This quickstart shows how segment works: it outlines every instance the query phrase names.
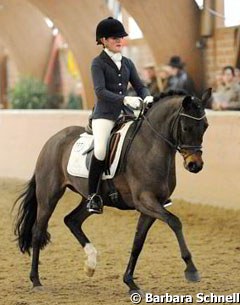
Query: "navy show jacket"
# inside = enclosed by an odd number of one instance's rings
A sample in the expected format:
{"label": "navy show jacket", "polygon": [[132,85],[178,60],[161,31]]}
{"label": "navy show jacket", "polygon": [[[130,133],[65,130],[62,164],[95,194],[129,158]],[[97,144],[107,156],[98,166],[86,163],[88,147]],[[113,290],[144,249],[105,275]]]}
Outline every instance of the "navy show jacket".
{"label": "navy show jacket", "polygon": [[94,88],[95,94],[95,105],[92,117],[94,119],[103,118],[115,121],[119,116],[122,110],[129,113],[130,108],[124,105],[123,102],[124,98],[127,94],[128,83],[130,82],[139,97],[143,99],[150,94],[149,90],[147,88],[142,82],[138,75],[137,71],[132,61],[124,56],[122,58],[120,71],[117,66],[105,51],[102,51],[99,56],[93,59],[91,69]]}

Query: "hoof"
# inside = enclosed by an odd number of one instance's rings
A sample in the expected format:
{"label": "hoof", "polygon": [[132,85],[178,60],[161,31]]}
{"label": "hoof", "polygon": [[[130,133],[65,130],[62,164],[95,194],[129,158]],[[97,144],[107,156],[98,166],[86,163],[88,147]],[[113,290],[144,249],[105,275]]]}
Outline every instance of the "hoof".
{"label": "hoof", "polygon": [[185,278],[190,282],[199,282],[200,280],[200,276],[198,272],[197,271],[195,272],[186,272],[185,270]]}
{"label": "hoof", "polygon": [[139,289],[134,289],[136,290],[129,290],[130,299],[133,304],[140,304],[145,297],[145,295],[143,291]]}
{"label": "hoof", "polygon": [[44,291],[44,287],[42,286],[35,286],[32,288],[32,292],[40,292]]}
{"label": "hoof", "polygon": [[89,277],[93,277],[94,273],[95,273],[95,269],[90,267],[86,262],[84,266],[84,271],[87,276]]}
{"label": "hoof", "polygon": [[146,295],[145,294],[142,290],[138,289],[133,289],[135,290],[129,290],[129,295],[131,295],[135,293],[137,293],[141,295],[142,297]]}
{"label": "hoof", "polygon": [[87,243],[84,248],[85,254],[86,252],[87,260],[85,260],[84,269],[85,272],[88,277],[92,277],[94,274],[96,268],[97,262],[97,252],[95,248],[91,243]]}

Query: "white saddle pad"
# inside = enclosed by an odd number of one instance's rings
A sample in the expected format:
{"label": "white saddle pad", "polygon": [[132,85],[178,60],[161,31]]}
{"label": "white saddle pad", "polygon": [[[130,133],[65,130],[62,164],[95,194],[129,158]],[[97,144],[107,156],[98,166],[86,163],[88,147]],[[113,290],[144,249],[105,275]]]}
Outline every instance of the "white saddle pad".
{"label": "white saddle pad", "polygon": [[[87,154],[84,154],[92,144],[93,140],[93,136],[83,132],[78,140],[74,143],[67,166],[67,170],[70,175],[76,176],[84,178],[88,178],[89,172],[86,166],[86,160]],[[108,179],[112,179],[116,172],[118,165],[121,153],[122,148],[126,134],[129,128],[133,121],[131,121],[126,123],[124,127],[117,132],[121,135],[116,152],[114,160],[111,166],[109,175],[103,174],[102,180]]]}

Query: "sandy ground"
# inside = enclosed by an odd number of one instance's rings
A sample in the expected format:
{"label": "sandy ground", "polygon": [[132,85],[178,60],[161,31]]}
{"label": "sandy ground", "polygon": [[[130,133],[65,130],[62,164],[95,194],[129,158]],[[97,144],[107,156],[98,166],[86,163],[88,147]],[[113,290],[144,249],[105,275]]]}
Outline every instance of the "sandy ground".
{"label": "sandy ground", "polygon": [[[125,212],[106,208],[103,216],[94,215],[85,224],[85,231],[99,252],[99,262],[94,278],[87,278],[83,271],[84,253],[63,222],[63,217],[79,202],[79,197],[70,192],[66,193],[64,197],[59,203],[50,222],[49,230],[52,236],[52,243],[42,252],[40,270],[41,279],[45,289],[41,292],[33,292],[28,276],[30,268],[30,257],[20,254],[14,241],[12,223],[13,217],[10,212],[13,202],[22,186],[23,181],[0,179],[0,234],[1,238],[0,257],[0,305],[29,305],[84,304],[88,305],[97,304],[131,304],[127,291],[127,287],[123,284],[122,279],[128,260],[138,216],[138,212]],[[183,276],[184,266],[179,254],[177,243],[173,234],[167,226],[159,221],[155,223],[150,232],[137,266],[136,273],[137,281],[143,290],[159,295],[167,293],[182,295],[191,294],[194,298],[198,292],[221,294],[229,294],[240,291],[240,241],[239,237],[240,225],[240,211],[235,211],[188,203],[176,200],[170,210],[178,215],[183,222],[185,235],[202,278],[201,282],[193,284],[187,283]]]}

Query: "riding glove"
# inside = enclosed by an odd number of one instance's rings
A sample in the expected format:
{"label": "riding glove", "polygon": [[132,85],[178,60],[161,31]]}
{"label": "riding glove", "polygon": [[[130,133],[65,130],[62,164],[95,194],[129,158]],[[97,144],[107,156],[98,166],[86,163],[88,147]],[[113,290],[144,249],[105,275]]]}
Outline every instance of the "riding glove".
{"label": "riding glove", "polygon": [[134,109],[136,109],[140,107],[140,101],[141,101],[143,100],[139,97],[133,96],[126,96],[123,101],[124,105],[129,106]]}
{"label": "riding glove", "polygon": [[153,96],[146,96],[144,100],[144,103],[147,105],[153,103]]}

